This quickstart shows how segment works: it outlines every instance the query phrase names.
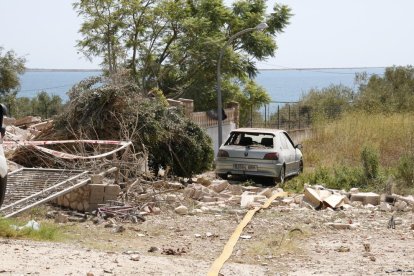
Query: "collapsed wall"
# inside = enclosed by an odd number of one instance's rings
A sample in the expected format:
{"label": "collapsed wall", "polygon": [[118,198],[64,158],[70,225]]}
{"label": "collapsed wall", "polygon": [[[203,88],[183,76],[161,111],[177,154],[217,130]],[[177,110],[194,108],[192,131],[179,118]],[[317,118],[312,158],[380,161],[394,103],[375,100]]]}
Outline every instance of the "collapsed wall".
{"label": "collapsed wall", "polygon": [[89,212],[97,209],[101,205],[108,203],[106,202],[117,200],[118,196],[121,191],[120,186],[116,184],[112,184],[104,183],[104,178],[100,175],[94,175],[90,178],[92,183],[70,192],[66,194],[55,199],[54,203],[62,207],[68,208],[82,212]]}

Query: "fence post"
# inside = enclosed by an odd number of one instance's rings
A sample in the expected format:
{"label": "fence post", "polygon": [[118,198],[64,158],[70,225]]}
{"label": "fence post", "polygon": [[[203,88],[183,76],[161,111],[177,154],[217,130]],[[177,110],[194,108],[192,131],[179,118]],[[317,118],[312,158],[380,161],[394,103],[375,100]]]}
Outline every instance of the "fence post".
{"label": "fence post", "polygon": [[280,112],[279,105],[278,105],[277,109],[277,113],[278,117],[277,115],[277,121],[278,129],[280,129]]}
{"label": "fence post", "polygon": [[291,107],[289,103],[288,105],[288,127],[289,131],[291,127]]}

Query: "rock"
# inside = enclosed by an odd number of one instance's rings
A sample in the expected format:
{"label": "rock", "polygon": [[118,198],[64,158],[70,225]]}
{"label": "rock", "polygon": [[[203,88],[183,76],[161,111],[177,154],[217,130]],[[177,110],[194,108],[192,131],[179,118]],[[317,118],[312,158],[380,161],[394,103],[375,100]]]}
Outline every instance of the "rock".
{"label": "rock", "polygon": [[370,243],[365,242],[363,245],[364,247],[365,252],[371,252],[371,247]]}
{"label": "rock", "polygon": [[68,221],[68,216],[64,214],[60,213],[58,213],[55,217],[55,223],[67,223]]}
{"label": "rock", "polygon": [[250,207],[253,203],[255,199],[255,195],[250,192],[246,191],[241,195],[241,199],[240,204],[241,208],[250,208]]}
{"label": "rock", "polygon": [[303,200],[315,209],[320,207],[322,203],[322,202],[319,195],[317,191],[309,187],[305,187]]}
{"label": "rock", "polygon": [[334,209],[341,207],[344,203],[344,200],[345,196],[337,194],[333,194],[323,200],[325,204],[326,204],[330,207]]}
{"label": "rock", "polygon": [[359,188],[351,188],[349,192],[352,194],[356,194],[359,193]]}
{"label": "rock", "polygon": [[138,255],[131,255],[130,258],[130,260],[135,261],[139,261],[140,260],[140,256]]}
{"label": "rock", "polygon": [[197,183],[204,185],[202,186],[207,186],[211,185],[211,181],[208,179],[204,177],[201,177],[197,179]]}
{"label": "rock", "polygon": [[323,201],[327,198],[331,196],[332,194],[332,192],[327,190],[318,190],[317,192],[319,195],[320,200]]}
{"label": "rock", "polygon": [[225,190],[229,185],[228,181],[226,180],[214,180],[209,187],[209,188],[213,190],[217,193],[219,193]]}
{"label": "rock", "polygon": [[251,192],[256,193],[260,192],[260,187],[250,186],[241,186],[241,187],[244,192],[248,191],[246,192]]}
{"label": "rock", "polygon": [[199,200],[202,202],[216,202],[217,200],[217,198],[209,196],[204,196]]}
{"label": "rock", "polygon": [[241,186],[239,185],[229,185],[228,188],[234,196],[235,195],[241,195],[243,192],[243,190]]}
{"label": "rock", "polygon": [[294,203],[299,204],[301,204],[303,199],[303,195],[299,195],[299,196],[294,197]]}
{"label": "rock", "polygon": [[249,240],[253,237],[250,235],[241,235],[240,238],[242,239]]}
{"label": "rock", "polygon": [[272,190],[269,188],[267,188],[263,190],[259,193],[259,195],[264,196],[266,196],[266,198],[270,198],[272,195]]}
{"label": "rock", "polygon": [[159,250],[160,249],[154,246],[151,246],[148,251],[148,252],[153,253],[151,252],[155,252]]}
{"label": "rock", "polygon": [[188,198],[193,198],[194,195],[196,190],[195,188],[188,187],[183,190],[183,195]]}
{"label": "rock", "polygon": [[384,202],[381,202],[380,205],[380,207],[379,207],[381,211],[388,212],[389,212],[393,209],[391,207],[388,203]]}
{"label": "rock", "polygon": [[351,194],[350,202],[358,201],[362,202],[363,205],[370,204],[376,206],[380,204],[380,195],[379,195],[375,193],[370,192],[366,193],[361,193]]}
{"label": "rock", "polygon": [[335,251],[340,252],[350,252],[350,248],[347,246],[341,245],[339,248],[335,249]]}
{"label": "rock", "polygon": [[411,224],[410,229],[413,230],[414,230],[414,224]]}
{"label": "rock", "polygon": [[290,205],[290,204],[295,202],[294,198],[288,197],[284,198],[280,201],[285,205]]}
{"label": "rock", "polygon": [[396,203],[395,201],[394,207],[396,211],[405,211],[407,209],[408,205],[405,201],[397,201]]}
{"label": "rock", "polygon": [[186,206],[182,205],[174,209],[174,210],[177,214],[184,215],[188,214],[188,208]]}
{"label": "rock", "polygon": [[340,230],[351,229],[350,224],[346,223],[326,223],[326,225],[338,230]]}

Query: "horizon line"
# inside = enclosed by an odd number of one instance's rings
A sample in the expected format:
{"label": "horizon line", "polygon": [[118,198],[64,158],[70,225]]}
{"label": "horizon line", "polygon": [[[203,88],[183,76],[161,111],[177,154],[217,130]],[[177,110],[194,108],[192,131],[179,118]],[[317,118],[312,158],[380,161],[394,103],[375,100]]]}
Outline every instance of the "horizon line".
{"label": "horizon line", "polygon": [[[381,68],[385,68],[390,66],[358,66],[352,67],[348,66],[346,67],[303,67],[281,68],[258,68],[258,70],[311,70],[330,69],[360,69]],[[79,71],[77,72],[88,71],[103,71],[103,69],[94,68],[86,69],[78,69],[72,68],[68,69],[68,68],[64,69],[64,68],[60,69],[54,68],[26,68],[25,72],[26,71],[53,71],[74,72]]]}

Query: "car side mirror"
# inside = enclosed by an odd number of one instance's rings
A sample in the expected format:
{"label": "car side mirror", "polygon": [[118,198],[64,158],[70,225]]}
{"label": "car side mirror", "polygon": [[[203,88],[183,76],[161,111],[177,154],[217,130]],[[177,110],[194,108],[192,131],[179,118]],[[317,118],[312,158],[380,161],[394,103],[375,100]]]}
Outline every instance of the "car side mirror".
{"label": "car side mirror", "polygon": [[294,147],[300,150],[304,149],[303,148],[302,144],[298,144]]}

